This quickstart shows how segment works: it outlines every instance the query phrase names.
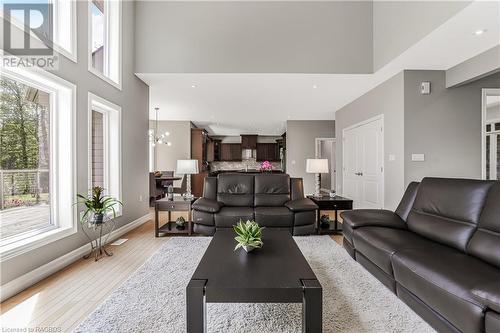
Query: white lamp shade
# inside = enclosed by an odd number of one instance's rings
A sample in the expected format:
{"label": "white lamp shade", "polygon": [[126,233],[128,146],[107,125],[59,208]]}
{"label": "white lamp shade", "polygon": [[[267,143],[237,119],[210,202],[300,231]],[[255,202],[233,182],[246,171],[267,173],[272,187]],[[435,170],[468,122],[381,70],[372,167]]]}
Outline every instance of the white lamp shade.
{"label": "white lamp shade", "polygon": [[198,161],[196,160],[177,160],[177,164],[176,173],[179,174],[196,174],[199,172],[198,165]]}
{"label": "white lamp shade", "polygon": [[307,159],[306,162],[306,172],[309,173],[327,173],[329,172],[328,165],[328,159]]}

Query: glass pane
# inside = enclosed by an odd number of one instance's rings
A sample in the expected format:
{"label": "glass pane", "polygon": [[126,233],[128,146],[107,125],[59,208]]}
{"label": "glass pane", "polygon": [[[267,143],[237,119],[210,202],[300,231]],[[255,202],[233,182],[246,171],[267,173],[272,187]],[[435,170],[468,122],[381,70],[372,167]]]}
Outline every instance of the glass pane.
{"label": "glass pane", "polygon": [[490,146],[491,144],[490,135],[487,135],[486,137],[485,150],[486,148],[485,154],[486,160],[485,167],[486,179],[489,180],[490,178]]}
{"label": "glass pane", "polygon": [[495,123],[495,131],[500,131],[500,123]]}
{"label": "glass pane", "polygon": [[497,144],[496,159],[496,167],[497,173],[496,171],[497,176],[497,180],[500,180],[500,134],[497,134],[496,137]]}
{"label": "glass pane", "polygon": [[104,187],[104,150],[103,119],[103,114],[99,112],[93,111],[92,114],[92,187],[97,186]]}
{"label": "glass pane", "polygon": [[91,29],[92,39],[92,66],[97,70],[102,73],[104,73],[104,53],[105,31],[104,1],[93,0],[91,4],[92,25]]}
{"label": "glass pane", "polygon": [[37,229],[50,226],[50,181],[49,177],[50,159],[50,95],[38,89],[4,77],[1,79],[0,90],[0,187],[0,230],[2,239],[21,234]]}
{"label": "glass pane", "polygon": [[491,132],[491,124],[487,124],[486,127],[486,132]]}

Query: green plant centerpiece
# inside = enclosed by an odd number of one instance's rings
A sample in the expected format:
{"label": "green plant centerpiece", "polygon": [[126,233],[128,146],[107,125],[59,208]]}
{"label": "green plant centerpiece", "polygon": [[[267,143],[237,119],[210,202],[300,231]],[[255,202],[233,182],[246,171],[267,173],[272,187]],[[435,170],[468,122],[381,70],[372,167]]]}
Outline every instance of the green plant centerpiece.
{"label": "green plant centerpiece", "polygon": [[259,226],[255,221],[248,221],[244,222],[240,220],[238,224],[234,225],[233,228],[237,235],[235,238],[237,244],[234,250],[236,250],[241,247],[248,253],[249,252],[257,248],[261,248],[263,246],[262,237],[262,231],[264,228]]}
{"label": "green plant centerpiece", "polygon": [[85,196],[81,194],[77,194],[78,201],[77,204],[82,204],[85,206],[85,210],[81,218],[81,222],[88,221],[92,225],[101,225],[104,221],[104,217],[111,213],[112,213],[114,219],[116,216],[116,211],[115,206],[118,205],[122,206],[121,202],[115,198],[105,195],[104,194],[104,190],[101,186],[96,186],[91,189],[89,196]]}

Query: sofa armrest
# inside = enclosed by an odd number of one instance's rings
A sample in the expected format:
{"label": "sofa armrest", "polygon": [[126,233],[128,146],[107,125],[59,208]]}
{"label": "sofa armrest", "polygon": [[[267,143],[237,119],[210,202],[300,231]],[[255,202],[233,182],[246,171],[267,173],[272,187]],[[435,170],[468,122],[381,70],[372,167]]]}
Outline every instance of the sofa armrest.
{"label": "sofa armrest", "polygon": [[194,202],[192,206],[195,210],[211,213],[217,213],[223,205],[223,204],[211,199],[201,197]]}
{"label": "sofa armrest", "polygon": [[285,203],[285,206],[294,212],[309,211],[315,210],[319,207],[311,200],[307,198],[302,198],[300,199],[292,200]]}
{"label": "sofa armrest", "polygon": [[366,226],[376,226],[394,228],[403,229],[407,228],[406,224],[398,215],[393,212],[388,210],[372,209],[356,209],[358,210],[345,211],[340,214],[343,220],[343,223],[347,224],[353,229]]}
{"label": "sofa armrest", "polygon": [[472,289],[472,293],[475,299],[482,304],[495,311],[500,313],[500,281],[486,284],[479,287],[475,287]]}

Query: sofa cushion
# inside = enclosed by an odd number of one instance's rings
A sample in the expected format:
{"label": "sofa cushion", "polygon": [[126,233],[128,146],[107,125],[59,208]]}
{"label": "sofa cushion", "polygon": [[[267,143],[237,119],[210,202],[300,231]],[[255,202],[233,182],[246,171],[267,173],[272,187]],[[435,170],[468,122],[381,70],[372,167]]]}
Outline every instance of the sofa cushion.
{"label": "sofa cushion", "polygon": [[485,202],[487,194],[493,183],[489,181],[462,179],[430,178],[424,178],[419,186],[417,195],[412,209],[408,216],[407,223],[409,229],[425,237],[446,245],[465,251],[467,244],[476,228],[482,208]]}
{"label": "sofa cushion", "polygon": [[481,259],[500,268],[500,182],[496,182],[494,186],[490,190],[478,224],[478,228],[473,235],[467,247],[467,252]]}
{"label": "sofa cushion", "polygon": [[472,294],[472,290],[475,286],[484,284],[490,281],[500,281],[500,271],[494,267],[480,260],[449,247],[435,243],[424,250],[413,248],[399,250],[392,256],[392,264],[396,281],[424,302],[463,332],[479,332],[484,324],[484,311],[486,307]]}
{"label": "sofa cushion", "polygon": [[231,227],[236,224],[241,220],[245,221],[254,219],[254,212],[252,207],[222,207],[218,213],[216,213],[214,218],[216,227]]}
{"label": "sofa cushion", "polygon": [[292,227],[294,218],[293,214],[288,208],[284,207],[255,207],[255,220],[260,226],[269,227]]}
{"label": "sofa cushion", "polygon": [[260,174],[255,176],[255,193],[254,206],[283,206],[285,202],[290,201],[290,178],[288,174]]}
{"label": "sofa cushion", "polygon": [[419,249],[423,251],[427,248],[432,245],[432,242],[414,233],[405,230],[379,227],[362,227],[354,230],[353,238],[354,246],[358,252],[362,254],[389,275],[393,276],[393,271],[391,259],[394,253],[405,248],[412,248]]}
{"label": "sofa cushion", "polygon": [[253,207],[254,201],[254,175],[236,174],[221,174],[218,176],[217,187],[217,200],[226,206],[241,207]]}

